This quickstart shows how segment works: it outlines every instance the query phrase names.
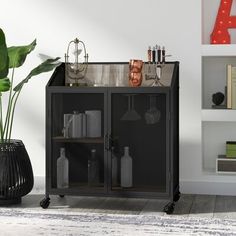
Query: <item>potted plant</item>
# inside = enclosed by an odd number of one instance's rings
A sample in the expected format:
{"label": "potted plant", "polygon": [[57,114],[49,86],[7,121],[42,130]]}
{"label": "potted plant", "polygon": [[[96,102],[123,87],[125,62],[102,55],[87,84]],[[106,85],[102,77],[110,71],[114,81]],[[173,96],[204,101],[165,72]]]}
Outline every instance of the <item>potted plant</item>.
{"label": "potted plant", "polygon": [[[11,138],[15,110],[18,98],[24,85],[33,77],[41,73],[51,71],[60,64],[59,58],[45,60],[45,61],[30,71],[26,77],[15,85],[14,70],[23,65],[26,59],[27,55],[33,51],[36,45],[36,39],[31,44],[23,46],[17,46],[7,47],[4,31],[0,28],[0,205],[5,204],[3,205],[21,202],[21,197],[27,194],[32,190],[34,181],[32,168],[30,160],[24,145],[22,141]],[[6,109],[3,109],[2,96],[8,96],[8,101]]]}

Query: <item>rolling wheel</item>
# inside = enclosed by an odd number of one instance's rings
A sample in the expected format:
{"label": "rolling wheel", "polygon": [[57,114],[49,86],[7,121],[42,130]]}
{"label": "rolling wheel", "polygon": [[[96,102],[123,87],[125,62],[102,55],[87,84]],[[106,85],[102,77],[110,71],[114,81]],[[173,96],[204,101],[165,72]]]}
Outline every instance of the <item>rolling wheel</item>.
{"label": "rolling wheel", "polygon": [[174,208],[175,204],[172,202],[168,203],[164,208],[163,211],[167,214],[172,214],[174,212]]}
{"label": "rolling wheel", "polygon": [[180,192],[178,192],[174,197],[173,201],[174,199],[174,202],[177,202],[180,198]]}
{"label": "rolling wheel", "polygon": [[44,209],[47,209],[50,203],[50,199],[51,198],[47,197],[45,198],[40,202],[40,206]]}
{"label": "rolling wheel", "polygon": [[64,198],[66,196],[64,195],[59,195],[60,198]]}

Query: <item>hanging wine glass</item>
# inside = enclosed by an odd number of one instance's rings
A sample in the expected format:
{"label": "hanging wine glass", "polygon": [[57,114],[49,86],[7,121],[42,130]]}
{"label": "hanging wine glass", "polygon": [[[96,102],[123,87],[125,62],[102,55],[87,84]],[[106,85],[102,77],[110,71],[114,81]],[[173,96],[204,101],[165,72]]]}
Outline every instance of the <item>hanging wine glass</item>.
{"label": "hanging wine glass", "polygon": [[156,104],[156,97],[158,96],[154,95],[149,95],[149,98],[150,106],[149,110],[147,110],[144,116],[145,118],[146,124],[154,124],[158,123],[161,117],[161,113],[160,110],[157,109]]}
{"label": "hanging wine glass", "polygon": [[129,94],[127,95],[128,97],[128,109],[124,115],[122,116],[121,120],[126,121],[133,121],[140,120],[141,118],[141,117],[134,108],[134,94]]}

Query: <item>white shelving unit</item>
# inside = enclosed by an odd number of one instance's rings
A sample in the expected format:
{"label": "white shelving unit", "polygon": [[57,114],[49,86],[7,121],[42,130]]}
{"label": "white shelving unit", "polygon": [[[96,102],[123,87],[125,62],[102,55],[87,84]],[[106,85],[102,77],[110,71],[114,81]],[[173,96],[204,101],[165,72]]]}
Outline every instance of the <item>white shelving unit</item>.
{"label": "white shelving unit", "polygon": [[202,56],[227,56],[225,57],[232,56],[236,56],[236,46],[235,44],[227,45],[217,45],[205,44],[200,48],[202,48],[201,51]]}
{"label": "white shelving unit", "polygon": [[209,121],[216,122],[214,121],[223,122],[236,122],[236,110],[224,109],[202,109],[202,122],[211,122]]}
{"label": "white shelving unit", "polygon": [[[221,154],[225,154],[226,145],[226,141],[236,140],[236,110],[226,109],[212,109],[213,102],[212,101],[212,95],[217,92],[221,92],[225,94],[226,78],[226,65],[231,64],[236,66],[236,32],[230,32],[231,34],[232,44],[228,45],[210,45],[210,34],[213,29],[215,20],[220,2],[219,0],[215,1],[209,0],[202,0],[202,44],[201,48],[202,66],[202,109],[201,113],[202,127],[202,163],[203,173],[206,175],[212,175],[212,178],[215,178],[215,181],[227,181],[231,182],[232,180],[229,175],[225,176],[221,173],[216,173],[216,158]],[[235,16],[235,9],[233,9],[234,13]]]}

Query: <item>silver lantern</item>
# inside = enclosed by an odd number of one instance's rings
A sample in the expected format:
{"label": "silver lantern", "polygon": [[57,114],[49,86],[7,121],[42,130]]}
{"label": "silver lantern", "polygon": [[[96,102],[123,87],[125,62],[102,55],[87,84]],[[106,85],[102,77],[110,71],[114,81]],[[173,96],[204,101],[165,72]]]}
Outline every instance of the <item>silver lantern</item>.
{"label": "silver lantern", "polygon": [[[88,56],[84,42],[77,38],[74,40],[69,42],[67,50],[67,52],[65,55],[65,84],[68,86],[87,86],[87,83],[85,77],[87,71],[88,63]],[[72,53],[74,56],[74,62],[70,62],[69,58]],[[72,45],[74,45],[74,51],[72,51]]]}

